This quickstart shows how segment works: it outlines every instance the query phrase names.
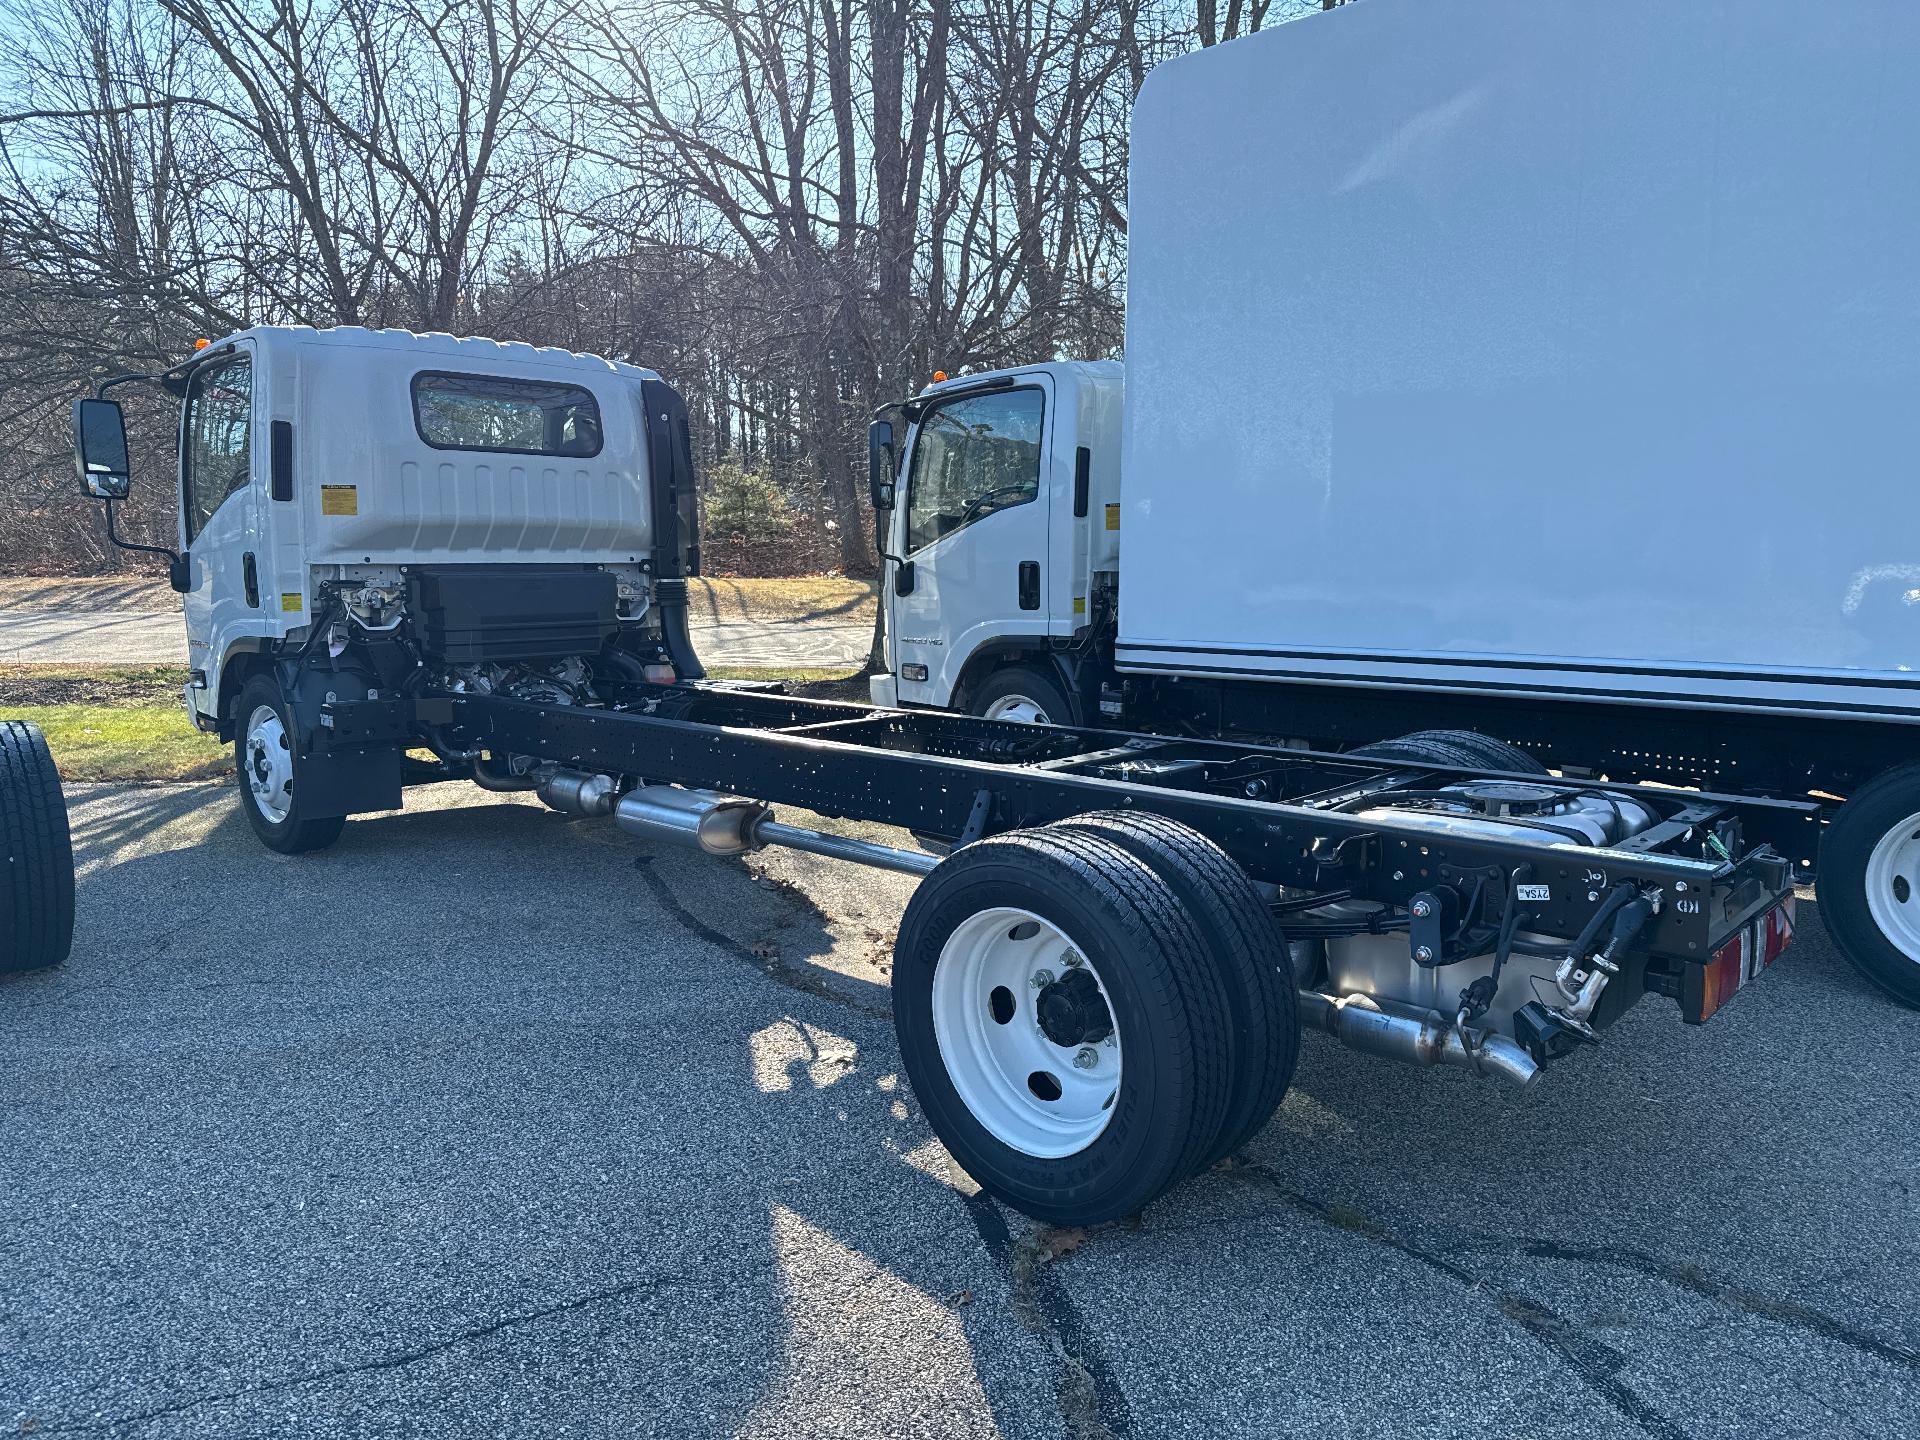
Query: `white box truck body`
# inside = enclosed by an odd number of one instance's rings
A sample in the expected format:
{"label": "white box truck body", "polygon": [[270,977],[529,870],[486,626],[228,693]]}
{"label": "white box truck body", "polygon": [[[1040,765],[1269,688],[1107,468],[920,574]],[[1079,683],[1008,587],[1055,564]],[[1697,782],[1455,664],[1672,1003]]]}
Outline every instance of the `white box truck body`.
{"label": "white box truck body", "polygon": [[[890,555],[888,672],[873,683],[877,701],[1190,734],[1257,733],[1332,747],[1435,726],[1493,733],[1575,773],[1855,801],[1824,847],[1825,912],[1874,977],[1920,1002],[1920,773],[1907,770],[1920,750],[1920,385],[1920,7],[1884,0],[1541,5],[1531,0],[1368,0],[1162,64],[1139,93],[1132,132],[1126,373],[1044,365],[944,381],[908,402],[903,451],[876,444],[876,472],[900,492],[882,538]],[[1019,390],[1045,391],[1027,487],[972,494],[988,471],[940,450],[941,480],[922,451],[928,430],[965,407],[968,433],[994,434],[997,406]],[[1821,845],[1814,827],[1798,857],[1809,872]]]}
{"label": "white box truck body", "polygon": [[1791,3],[1541,5],[1523,0],[1375,0],[1329,22],[1285,27],[1157,68],[1138,97],[1133,135],[1122,529],[1129,543],[1117,651],[1121,664],[1181,672],[1591,694],[1662,703],[1909,712],[1920,703],[1920,290],[1913,267],[1920,214],[1920,9],[1888,0],[1807,9]]}

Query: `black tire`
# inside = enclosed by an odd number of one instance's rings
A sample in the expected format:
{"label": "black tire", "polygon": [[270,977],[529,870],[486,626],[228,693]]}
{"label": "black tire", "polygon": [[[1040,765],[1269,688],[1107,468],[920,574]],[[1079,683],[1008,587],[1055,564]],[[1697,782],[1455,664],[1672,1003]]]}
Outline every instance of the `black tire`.
{"label": "black tire", "polygon": [[[1873,983],[1909,1007],[1920,1008],[1920,955],[1909,954],[1882,930],[1868,905],[1869,863],[1876,845],[1897,831],[1920,834],[1920,762],[1885,771],[1849,796],[1824,832],[1818,862],[1818,904],[1827,929],[1847,959]],[[1900,875],[1910,899],[1900,902],[1895,891],[1887,897],[1890,902],[1914,905],[1920,911],[1920,875]]]}
{"label": "black tire", "polygon": [[20,973],[56,966],[66,960],[71,947],[74,911],[74,869],[67,812],[58,773],[39,727],[24,721],[0,721],[0,861],[4,861],[4,874],[0,874],[0,974]]}
{"label": "black tire", "polygon": [[991,710],[1007,701],[1023,699],[1032,702],[1042,718],[1035,722],[1059,726],[1076,725],[1071,701],[1055,677],[1041,669],[1025,665],[1011,665],[992,672],[967,696],[967,711],[984,718]]}
{"label": "black tire", "polygon": [[[1225,1115],[1235,1060],[1233,1026],[1217,968],[1205,953],[1191,918],[1169,884],[1121,846],[1093,833],[1052,829],[1015,832],[982,840],[953,853],[923,881],[905,910],[895,951],[893,1009],[904,1069],[932,1128],[958,1163],[992,1196],[1043,1223],[1093,1224],[1132,1215],[1198,1168],[1214,1150]],[[1104,1129],[1083,1148],[1061,1158],[1039,1158],[996,1137],[961,1100],[940,1049],[933,1016],[935,972],[947,941],[965,921],[999,906],[1018,908],[1039,916],[1071,937],[1101,979],[1125,1056],[1121,1082]]]}
{"label": "black tire", "polygon": [[266,707],[278,716],[281,728],[279,742],[288,750],[297,734],[295,720],[277,682],[268,676],[256,676],[243,687],[234,717],[235,777],[241,808],[255,834],[270,848],[284,854],[303,853],[328,847],[338,839],[345,825],[344,816],[310,818],[303,814],[300,799],[289,776],[281,783],[290,803],[284,819],[275,820],[267,814],[253,788],[259,763],[249,768],[250,726],[255,712]]}
{"label": "black tire", "polygon": [[1461,730],[1426,730],[1356,748],[1350,753],[1361,757],[1543,775],[1551,774],[1549,768],[1520,748],[1477,732]]}
{"label": "black tire", "polygon": [[1264,899],[1245,872],[1215,843],[1190,827],[1159,816],[1128,812],[1093,812],[1051,826],[1096,834],[1127,850],[1165,880],[1191,916],[1225,986],[1235,1034],[1235,1068],[1220,1136],[1204,1161],[1210,1165],[1239,1150],[1266,1125],[1281,1102],[1294,1074],[1300,1043],[1295,979],[1287,946]]}

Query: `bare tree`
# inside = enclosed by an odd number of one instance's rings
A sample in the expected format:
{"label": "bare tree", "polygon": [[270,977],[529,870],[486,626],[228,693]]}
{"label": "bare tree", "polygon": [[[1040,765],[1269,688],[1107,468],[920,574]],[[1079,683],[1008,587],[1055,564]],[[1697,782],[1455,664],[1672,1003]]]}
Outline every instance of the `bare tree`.
{"label": "bare tree", "polygon": [[[0,560],[50,556],[63,533],[79,561],[107,563],[58,459],[64,403],[89,376],[177,360],[193,338],[259,323],[368,324],[487,333],[632,358],[664,371],[687,393],[701,458],[772,478],[825,562],[862,574],[875,562],[860,484],[866,418],[931,373],[1119,351],[1125,258],[1127,111],[1148,69],[1170,54],[1256,32],[1326,0],[803,0],[16,0],[19,45],[0,61],[0,486],[15,518]],[[142,492],[149,523],[164,524],[168,496]]]}

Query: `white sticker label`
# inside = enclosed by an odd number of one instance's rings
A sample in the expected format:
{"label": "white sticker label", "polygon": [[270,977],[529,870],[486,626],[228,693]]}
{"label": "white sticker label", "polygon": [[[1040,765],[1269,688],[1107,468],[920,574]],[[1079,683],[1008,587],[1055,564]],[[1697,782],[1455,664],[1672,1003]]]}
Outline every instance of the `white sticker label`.
{"label": "white sticker label", "polygon": [[1543,884],[1522,884],[1515,887],[1518,899],[1523,902],[1548,902],[1551,897],[1550,886]]}

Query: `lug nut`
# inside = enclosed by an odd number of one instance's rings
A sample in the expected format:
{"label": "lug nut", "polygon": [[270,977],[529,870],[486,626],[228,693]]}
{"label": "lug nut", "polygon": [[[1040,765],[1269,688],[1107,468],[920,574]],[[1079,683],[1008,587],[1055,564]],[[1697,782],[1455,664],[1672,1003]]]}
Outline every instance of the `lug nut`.
{"label": "lug nut", "polygon": [[1052,984],[1055,978],[1051,971],[1044,969],[1034,971],[1029,981],[1033,988],[1040,989]]}
{"label": "lug nut", "polygon": [[1098,1063],[1098,1053],[1093,1047],[1087,1046],[1081,1048],[1074,1057],[1073,1063],[1076,1068],[1085,1070],[1094,1068]]}

